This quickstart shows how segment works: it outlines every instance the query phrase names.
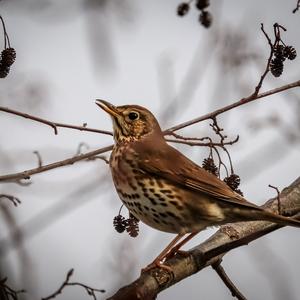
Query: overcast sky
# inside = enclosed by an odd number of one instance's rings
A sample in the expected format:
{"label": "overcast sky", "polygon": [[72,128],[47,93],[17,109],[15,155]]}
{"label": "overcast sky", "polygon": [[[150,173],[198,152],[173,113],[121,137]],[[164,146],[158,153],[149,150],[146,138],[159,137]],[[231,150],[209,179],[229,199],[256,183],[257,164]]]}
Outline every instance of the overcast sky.
{"label": "overcast sky", "polygon": [[[198,12],[192,7],[190,13],[182,19],[176,16],[177,1],[164,1],[112,0],[108,1],[1,0],[0,13],[5,21],[12,46],[17,50],[17,58],[8,77],[0,81],[0,105],[5,106],[55,121],[79,125],[86,123],[90,127],[108,130],[112,129],[109,117],[94,104],[96,98],[105,99],[117,105],[128,104],[144,105],[154,113],[165,128],[198,116],[247,96],[252,92],[264,69],[269,49],[265,38],[260,30],[260,23],[264,23],[266,31],[272,36],[275,21],[288,28],[282,37],[285,42],[294,46],[300,52],[299,30],[300,26],[300,12],[292,14],[296,0],[240,1],[213,1],[209,9],[214,19],[212,28],[206,30],[198,23]],[[28,299],[36,300],[48,295],[58,288],[70,268],[75,268],[74,280],[107,290],[105,296],[100,295],[98,299],[104,299],[118,288],[137,278],[141,268],[148,264],[174,236],[140,225],[140,235],[134,239],[125,234],[119,235],[112,226],[113,217],[118,214],[121,203],[113,187],[108,166],[101,160],[82,163],[33,176],[30,185],[25,187],[11,183],[1,185],[0,192],[17,196],[23,203],[17,208],[9,206],[24,235],[23,251],[10,250],[1,256],[6,274],[14,286],[28,290]],[[293,90],[238,109],[221,117],[220,122],[231,139],[240,134],[240,142],[230,148],[236,173],[241,177],[241,187],[247,199],[259,204],[276,195],[267,185],[272,184],[281,189],[290,184],[299,176],[299,142],[291,143],[286,132],[270,126],[253,131],[253,121],[259,122],[274,116],[290,128],[296,128],[297,117],[295,113],[300,97],[299,91]],[[300,293],[299,278],[299,234],[294,228],[284,228],[245,247],[235,250],[224,258],[224,266],[231,278],[249,299],[296,299]],[[74,156],[81,141],[86,143],[91,150],[112,144],[111,136],[61,129],[56,136],[50,127],[0,112],[0,176],[37,167],[37,160],[32,151],[38,150],[45,164]],[[213,270],[209,268],[160,294],[158,299],[232,299],[230,294]],[[294,62],[286,62],[283,76],[276,80],[270,75],[266,80],[263,90],[271,89],[299,79],[299,56]],[[208,149],[180,146],[180,150],[200,164],[207,155]],[[71,286],[58,299],[89,299],[84,290]],[[188,135],[215,136],[204,123],[183,131]],[[200,243],[216,230],[210,229],[198,235],[187,247]],[[227,64],[235,51],[234,57],[250,55],[236,67]],[[1,221],[0,241],[7,237],[8,229],[5,221]]]}

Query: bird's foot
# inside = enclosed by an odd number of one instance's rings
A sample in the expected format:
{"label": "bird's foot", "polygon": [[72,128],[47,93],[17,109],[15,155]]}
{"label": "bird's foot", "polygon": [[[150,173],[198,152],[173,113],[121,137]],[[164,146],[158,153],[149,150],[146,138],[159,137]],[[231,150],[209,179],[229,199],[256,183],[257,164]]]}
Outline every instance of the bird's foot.
{"label": "bird's foot", "polygon": [[188,257],[189,255],[190,254],[186,251],[180,250],[175,247],[176,248],[174,248],[166,255],[166,259],[170,259],[176,256]]}
{"label": "bird's foot", "polygon": [[168,272],[173,273],[173,271],[171,267],[163,264],[164,263],[159,260],[155,260],[146,267],[141,270],[141,274],[142,274],[150,270],[157,268],[164,270]]}

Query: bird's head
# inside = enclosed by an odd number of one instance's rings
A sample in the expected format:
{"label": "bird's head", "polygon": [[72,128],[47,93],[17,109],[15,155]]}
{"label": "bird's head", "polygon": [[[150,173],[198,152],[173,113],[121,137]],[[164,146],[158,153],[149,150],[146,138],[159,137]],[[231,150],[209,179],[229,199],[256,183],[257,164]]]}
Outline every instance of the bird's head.
{"label": "bird's head", "polygon": [[102,100],[96,100],[96,104],[111,116],[113,123],[114,138],[117,143],[125,141],[136,141],[145,137],[153,135],[163,137],[162,132],[157,120],[150,111],[143,107],[137,105],[133,105],[115,106],[106,101]]}

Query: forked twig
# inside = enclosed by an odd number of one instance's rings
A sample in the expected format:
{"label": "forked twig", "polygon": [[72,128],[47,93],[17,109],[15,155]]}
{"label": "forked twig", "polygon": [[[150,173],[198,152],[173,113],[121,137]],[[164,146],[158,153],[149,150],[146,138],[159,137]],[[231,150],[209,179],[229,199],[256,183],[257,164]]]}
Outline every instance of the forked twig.
{"label": "forked twig", "polygon": [[15,181],[23,179],[30,179],[30,176],[36,174],[51,170],[60,167],[68,165],[71,165],[78,161],[85,160],[91,157],[107,152],[112,150],[113,146],[109,146],[99,149],[83,154],[79,155],[63,160],[53,163],[32,169],[17,173],[0,176],[0,182],[9,181]]}
{"label": "forked twig", "polygon": [[95,300],[97,299],[96,296],[95,292],[104,293],[106,292],[104,291],[106,290],[93,288],[84,284],[77,282],[70,282],[70,279],[71,277],[74,273],[74,269],[70,269],[68,272],[64,281],[58,289],[58,290],[53,293],[50,295],[44,298],[41,299],[43,300],[47,300],[54,299],[57,295],[61,294],[64,288],[68,286],[80,286],[85,289],[89,296],[90,295]]}
{"label": "forked twig", "polygon": [[21,200],[18,198],[12,195],[6,194],[0,194],[0,198],[5,198],[12,202],[14,206],[19,206],[17,205],[21,204]]}
{"label": "forked twig", "polygon": [[282,86],[256,95],[252,94],[249,96],[241,99],[237,101],[218,109],[214,111],[193,119],[174,126],[168,129],[163,133],[168,134],[171,132],[176,131],[203,121],[209,119],[210,119],[235,108],[246,104],[278,93],[297,87],[300,87],[300,80],[295,81],[295,82],[288,84]]}
{"label": "forked twig", "polygon": [[7,298],[8,299],[18,300],[18,295],[26,292],[24,289],[20,290],[15,290],[9,286],[8,286],[6,282],[7,282],[7,277],[0,279],[0,288],[5,294],[5,295]]}
{"label": "forked twig", "polygon": [[86,123],[83,124],[83,126],[79,126],[70,124],[60,123],[51,121],[38,117],[25,113],[11,109],[6,107],[1,107],[0,105],[0,111],[20,116],[24,118],[30,119],[37,122],[47,125],[53,128],[56,136],[58,133],[57,127],[65,128],[68,128],[82,131],[86,131],[104,134],[108,135],[112,135],[112,132],[91,128],[85,127]]}
{"label": "forked twig", "polygon": [[297,3],[295,9],[291,12],[295,13],[299,10],[300,6],[300,0],[297,0]]}

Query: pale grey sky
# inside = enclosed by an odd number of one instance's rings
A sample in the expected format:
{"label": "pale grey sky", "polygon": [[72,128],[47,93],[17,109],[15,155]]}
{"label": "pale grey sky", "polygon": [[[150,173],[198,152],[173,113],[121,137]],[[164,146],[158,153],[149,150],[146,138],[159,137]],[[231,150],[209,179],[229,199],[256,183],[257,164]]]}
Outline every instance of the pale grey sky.
{"label": "pale grey sky", "polygon": [[[88,6],[92,1],[72,1],[2,0],[0,4],[0,12],[5,21],[12,45],[17,50],[17,59],[7,79],[0,81],[0,105],[26,112],[51,120],[80,125],[85,122],[90,126],[111,131],[111,120],[93,104],[96,98],[105,99],[117,105],[133,103],[146,106],[159,118],[170,100],[180,104],[180,109],[163,122],[164,127],[174,125],[200,115],[250,94],[265,66],[265,59],[268,55],[267,43],[260,30],[260,22],[264,23],[267,31],[271,34],[274,21],[284,25],[288,30],[282,37],[287,44],[292,44],[300,52],[299,30],[300,26],[300,12],[292,14],[296,1],[213,1],[210,10],[214,17],[213,27],[208,30],[199,25],[195,8],[183,19],[174,14],[180,1],[154,1],[120,0],[102,1],[104,7]],[[140,235],[135,239],[116,233],[112,225],[112,219],[118,213],[120,201],[113,188],[108,167],[101,161],[76,164],[32,177],[32,184],[26,187],[13,184],[1,184],[0,193],[9,193],[21,198],[22,205],[11,209],[25,234],[26,264],[22,263],[18,251],[12,250],[0,261],[9,268],[8,276],[18,288],[25,288],[30,293],[28,299],[39,299],[51,293],[60,285],[69,269],[75,267],[74,280],[107,290],[107,295],[137,277],[141,268],[150,262],[173,237],[140,224]],[[255,133],[249,129],[249,122],[258,117],[263,118],[272,113],[281,116],[283,120],[293,125],[294,116],[293,101],[299,101],[299,91],[293,90],[297,98],[287,98],[282,94],[238,109],[219,119],[230,137],[240,134],[240,142],[230,148],[236,172],[241,176],[241,188],[248,199],[258,204],[275,195],[267,184],[277,185],[281,190],[299,176],[299,144],[290,145],[283,135],[271,127]],[[296,229],[285,228],[247,246],[236,250],[225,257],[224,266],[235,283],[249,299],[295,299],[299,292],[299,234]],[[33,168],[38,164],[32,151],[39,150],[45,164],[75,155],[79,142],[85,142],[92,148],[109,145],[113,140],[108,136],[61,129],[56,137],[50,127],[1,113],[0,118],[1,129],[0,168],[1,175]],[[207,269],[160,294],[159,300],[180,299],[232,299],[230,294],[213,270]],[[214,39],[222,40],[228,31],[234,36],[239,34],[245,38],[248,51],[259,54],[261,59],[239,68],[221,69],[219,59],[226,49]],[[270,89],[299,79],[299,57],[293,63],[287,62],[283,76],[278,79],[268,76],[263,89]],[[207,154],[207,149],[180,146],[179,149],[200,163]],[[80,288],[68,288],[58,299],[89,299]],[[207,136],[207,125],[200,124],[184,132]],[[207,230],[195,238],[188,246],[201,242],[215,230]],[[1,221],[1,240],[7,232],[5,222]]]}

